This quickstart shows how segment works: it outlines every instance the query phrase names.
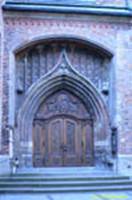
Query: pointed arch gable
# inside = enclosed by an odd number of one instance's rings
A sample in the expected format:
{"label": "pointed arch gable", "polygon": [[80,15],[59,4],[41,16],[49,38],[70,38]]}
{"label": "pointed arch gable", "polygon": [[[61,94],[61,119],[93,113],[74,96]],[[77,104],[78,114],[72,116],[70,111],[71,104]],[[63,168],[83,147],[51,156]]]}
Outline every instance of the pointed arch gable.
{"label": "pointed arch gable", "polygon": [[90,104],[95,120],[94,118],[95,134],[100,135],[100,142],[107,142],[109,137],[109,119],[107,111],[106,106],[101,96],[92,83],[87,79],[81,75],[72,67],[68,59],[65,51],[63,51],[57,64],[49,73],[45,75],[41,78],[34,84],[30,88],[27,93],[25,100],[18,114],[18,126],[17,131],[18,143],[21,149],[21,154],[24,154],[24,152],[28,152],[24,156],[24,157],[28,156],[32,157],[32,125],[34,116],[37,111],[39,107],[45,100],[48,96],[55,92],[59,90],[64,89],[79,97],[83,101],[86,106]]}

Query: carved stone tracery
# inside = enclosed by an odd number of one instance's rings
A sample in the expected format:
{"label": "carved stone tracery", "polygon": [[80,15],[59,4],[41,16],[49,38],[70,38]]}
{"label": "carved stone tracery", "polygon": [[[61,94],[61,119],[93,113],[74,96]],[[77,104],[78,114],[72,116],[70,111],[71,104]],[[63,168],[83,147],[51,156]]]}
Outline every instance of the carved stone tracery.
{"label": "carved stone tracery", "polygon": [[[22,153],[25,158],[23,158],[29,162],[28,153],[32,158],[31,151],[31,147],[28,146],[28,142],[32,139],[31,134],[32,125],[34,118],[35,114],[39,108],[45,110],[45,115],[41,116],[41,112],[39,113],[40,115],[35,117],[45,117],[46,115],[46,109],[51,110],[56,110],[56,114],[61,113],[61,114],[71,112],[78,112],[77,107],[78,109],[79,102],[73,100],[71,95],[69,98],[65,92],[61,94],[57,93],[57,97],[56,94],[51,101],[46,102],[46,99],[51,95],[59,91],[64,90],[74,94],[76,96],[78,96],[81,101],[84,102],[87,108],[92,119],[94,118],[94,134],[95,146],[97,141],[101,141],[104,145],[98,145],[106,149],[106,144],[108,144],[109,134],[109,122],[108,115],[105,104],[101,96],[98,91],[102,85],[105,80],[109,82],[108,73],[109,75],[108,68],[101,65],[105,62],[102,56],[95,54],[89,53],[89,60],[87,60],[87,51],[83,51],[82,55],[78,49],[79,53],[78,56],[71,56],[70,52],[67,47],[64,52],[62,52],[60,58],[56,60],[57,65],[53,66],[50,64],[53,64],[52,59],[52,55],[45,51],[47,56],[38,56],[42,58],[40,63],[40,59],[33,61],[37,64],[32,64],[32,55],[29,59],[26,52],[26,58],[24,58],[24,69],[25,75],[22,84],[24,83],[24,91],[17,94],[20,98],[25,98],[26,91],[30,88],[26,96],[26,98],[18,114],[18,127],[19,139],[18,143],[20,143],[22,149],[23,149],[22,145],[24,144],[26,150]],[[77,62],[74,68],[70,63],[68,58],[71,58],[72,62]],[[86,63],[90,60],[92,60],[87,66],[82,64],[84,64],[84,59]],[[45,100],[46,107],[41,108],[41,105]],[[18,78],[21,83],[22,79],[17,76],[17,80]],[[37,78],[33,78],[35,73]],[[73,51],[71,55],[75,55]],[[18,102],[19,106],[17,106],[19,109],[20,103]],[[62,51],[62,46],[59,50]],[[43,70],[38,67],[43,67]],[[19,62],[17,64],[20,68]],[[41,72],[46,73],[42,75]],[[94,59],[96,56],[96,62]],[[34,66],[37,69],[33,69]],[[57,56],[59,51],[57,51]],[[84,56],[84,52],[86,53]],[[34,74],[32,70],[34,70]],[[99,65],[98,63],[99,58]],[[40,79],[41,76],[43,77]],[[30,164],[31,166],[31,159]]]}
{"label": "carved stone tracery", "polygon": [[[104,57],[100,54],[90,49],[86,46],[82,44],[76,43],[78,42],[64,41],[51,41],[53,42],[48,42],[43,44],[39,44],[31,47],[16,55],[16,65],[17,70],[16,83],[16,90],[18,94],[17,96],[21,94],[21,97],[18,97],[23,99],[23,97],[32,84],[36,82],[40,78],[46,74],[55,67],[58,61],[60,53],[61,53],[63,49],[65,49],[67,53],[67,55],[72,65],[78,72],[86,77],[93,82],[93,84],[97,87],[100,92],[106,82],[109,88],[109,59]],[[21,105],[21,99],[19,103],[19,100],[18,103],[17,107],[19,108]],[[62,68],[64,68],[65,67],[63,62],[62,64]]]}
{"label": "carved stone tracery", "polygon": [[61,90],[47,99],[40,107],[38,112],[35,118],[38,119],[45,119],[53,115],[71,115],[77,117],[78,115],[78,118],[81,117],[81,119],[92,119],[93,116],[90,107],[87,113],[86,110],[82,103],[83,102],[81,102],[71,94],[65,91],[66,90]]}

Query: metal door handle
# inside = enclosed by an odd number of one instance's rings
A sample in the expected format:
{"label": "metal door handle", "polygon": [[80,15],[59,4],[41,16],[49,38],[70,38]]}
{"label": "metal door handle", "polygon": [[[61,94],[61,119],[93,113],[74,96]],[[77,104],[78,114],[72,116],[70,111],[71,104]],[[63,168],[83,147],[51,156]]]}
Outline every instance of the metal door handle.
{"label": "metal door handle", "polygon": [[67,147],[68,146],[64,145],[63,150],[65,153],[67,151]]}
{"label": "metal door handle", "polygon": [[68,151],[67,150],[67,146],[65,145],[61,145],[60,147],[63,151],[64,152]]}

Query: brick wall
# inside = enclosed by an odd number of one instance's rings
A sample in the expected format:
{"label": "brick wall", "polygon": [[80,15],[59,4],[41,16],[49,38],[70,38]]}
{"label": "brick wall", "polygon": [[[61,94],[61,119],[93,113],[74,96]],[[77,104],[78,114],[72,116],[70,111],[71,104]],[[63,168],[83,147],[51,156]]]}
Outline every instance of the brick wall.
{"label": "brick wall", "polygon": [[1,133],[2,131],[1,132],[2,128],[2,75],[3,61],[2,63],[3,55],[3,19],[1,6],[2,2],[2,0],[0,2],[0,150],[1,148],[1,141],[2,141],[1,137]]}
{"label": "brick wall", "polygon": [[116,75],[117,83],[116,87],[117,95],[117,114],[118,112],[117,120],[119,128],[120,137],[119,148],[121,153],[132,154],[132,35],[131,31],[119,31],[117,37],[117,56]]}
{"label": "brick wall", "polygon": [[[9,121],[9,115],[12,117],[10,122],[13,126],[13,114],[15,106],[14,96],[13,95],[15,75],[15,64],[13,58],[13,53],[14,49],[29,43],[32,41],[42,38],[50,37],[51,36],[58,37],[63,35],[76,38],[79,37],[92,42],[106,48],[113,52],[114,56],[111,66],[113,73],[112,83],[113,91],[116,90],[116,98],[112,100],[116,111],[116,114],[112,118],[112,122],[118,126],[119,136],[119,154],[126,155],[132,155],[132,110],[132,72],[131,74],[132,67],[131,62],[132,64],[132,39],[131,30],[132,22],[131,18],[113,17],[100,17],[84,15],[67,14],[67,17],[63,14],[37,13],[19,13],[15,13],[6,12],[4,20],[5,47],[4,54],[4,75],[3,104],[3,128]],[[115,1],[114,2],[119,3],[122,1]],[[6,137],[6,132],[4,132],[4,137]]]}
{"label": "brick wall", "polygon": [[64,15],[49,15],[51,14],[38,15],[36,19],[32,17],[35,13],[32,13],[32,16],[27,14],[27,16],[21,16],[16,14],[13,18],[11,16],[5,17],[5,52],[4,75],[4,79],[6,80],[4,86],[4,96],[3,101],[4,99],[3,109],[4,113],[3,118],[3,124],[5,125],[8,121],[8,117],[7,113],[9,113],[8,107],[11,108],[13,107],[13,101],[11,106],[7,106],[8,102],[9,88],[13,82],[14,72],[14,69],[9,71],[9,63],[10,65],[9,58],[9,54],[15,49],[19,46],[29,43],[34,40],[42,38],[51,36],[58,37],[64,35],[75,37],[79,37],[99,44],[109,49],[114,49],[115,39],[115,34],[118,27],[123,28],[117,24],[110,24],[106,22],[97,22],[96,19],[88,19],[84,15],[79,21],[78,16],[74,16],[70,15],[66,19]]}
{"label": "brick wall", "polygon": [[[8,118],[7,114],[9,110],[7,106],[7,95],[9,95],[9,81],[12,76],[9,72],[9,55],[11,51],[20,45],[25,44],[37,38],[41,38],[51,36],[67,35],[72,36],[85,38],[87,40],[91,40],[103,46],[109,49],[113,49],[113,52],[117,48],[121,49],[121,46],[117,39],[117,35],[121,35],[121,41],[123,40],[122,38],[127,39],[124,34],[121,34],[124,29],[126,32],[130,30],[131,25],[131,21],[126,19],[120,19],[120,23],[118,22],[118,18],[112,18],[106,17],[108,18],[102,17],[98,21],[96,17],[91,17],[81,16],[78,20],[78,16],[74,16],[70,15],[66,19],[64,15],[50,15],[45,14],[41,15],[38,15],[36,19],[32,17],[34,14],[31,15],[25,14],[25,16],[19,15],[17,13],[13,16],[9,16],[5,17],[5,42],[6,40],[5,53],[6,61],[4,64],[4,77],[6,81],[4,85],[4,116],[3,118],[5,123],[7,122]],[[121,78],[122,81],[124,75],[127,78],[122,82],[127,85],[128,82],[131,81],[130,77],[126,74],[123,73],[122,69],[116,67],[116,76]],[[129,123],[130,117],[131,116],[127,117],[125,111],[122,113],[118,113],[122,119],[126,116],[127,121],[121,124],[119,123],[121,133],[126,125],[125,123]],[[119,57],[117,50],[117,58],[115,51],[115,56],[117,63],[121,60]],[[118,88],[117,87],[118,93],[116,94],[122,93],[122,87]],[[130,90],[127,95],[127,99],[132,94]],[[128,71],[127,67],[122,64],[122,68]],[[123,148],[124,153],[129,151],[123,147]],[[119,80],[117,78],[117,84],[119,84]],[[119,97],[117,94],[117,101]],[[119,55],[122,56],[124,55]],[[129,91],[129,86],[128,89]]]}

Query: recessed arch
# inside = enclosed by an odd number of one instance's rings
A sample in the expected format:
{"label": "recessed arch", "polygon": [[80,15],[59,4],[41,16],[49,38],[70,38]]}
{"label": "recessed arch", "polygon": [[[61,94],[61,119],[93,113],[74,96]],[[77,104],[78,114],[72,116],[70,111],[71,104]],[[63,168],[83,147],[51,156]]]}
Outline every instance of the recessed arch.
{"label": "recessed arch", "polygon": [[109,119],[107,109],[105,104],[101,96],[94,86],[89,80],[84,77],[72,67],[68,59],[65,50],[61,55],[59,61],[55,67],[48,73],[42,77],[34,84],[30,88],[26,94],[25,100],[18,114],[18,126],[17,131],[18,143],[21,150],[21,155],[30,162],[30,165],[32,165],[32,125],[34,116],[36,112],[39,107],[45,100],[50,94],[59,90],[64,89],[72,93],[77,96],[83,101],[85,105],[89,104],[91,106],[95,119],[94,125],[96,130],[95,129],[96,134],[100,134],[100,144],[106,145],[108,143],[110,135],[109,134],[110,129],[109,128]]}
{"label": "recessed arch", "polygon": [[27,48],[40,43],[40,44],[46,41],[47,43],[48,41],[63,40],[76,41],[80,43],[84,44],[96,51],[100,54],[109,58],[113,57],[114,53],[114,49],[111,48],[105,44],[105,43],[98,40],[93,39],[82,36],[78,36],[77,34],[53,34],[55,35],[50,34],[46,36],[41,36],[33,38],[27,41],[25,41],[13,48],[14,55],[22,51]]}

